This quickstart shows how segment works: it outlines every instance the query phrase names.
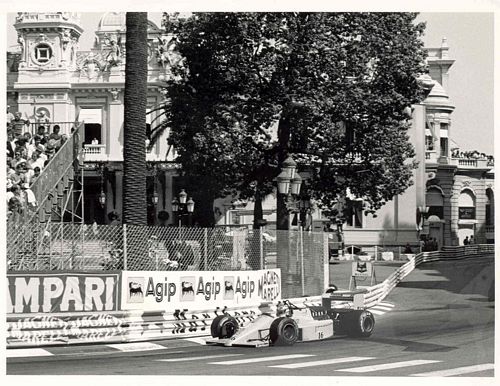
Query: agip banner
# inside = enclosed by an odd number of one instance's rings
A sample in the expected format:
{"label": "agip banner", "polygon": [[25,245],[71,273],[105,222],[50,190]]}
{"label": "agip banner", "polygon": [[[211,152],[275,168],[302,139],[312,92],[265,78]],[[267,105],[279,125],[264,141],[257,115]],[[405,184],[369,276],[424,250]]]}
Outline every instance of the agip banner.
{"label": "agip banner", "polygon": [[279,268],[269,270],[247,271],[219,271],[215,272],[199,271],[175,271],[171,272],[143,271],[122,271],[121,307],[124,310],[152,310],[196,309],[200,310],[223,306],[249,306],[281,299],[281,280]]}
{"label": "agip banner", "polygon": [[119,309],[119,272],[93,273],[34,273],[21,272],[19,273],[10,273],[6,276],[8,280],[7,314],[38,313],[85,312],[115,311]]}

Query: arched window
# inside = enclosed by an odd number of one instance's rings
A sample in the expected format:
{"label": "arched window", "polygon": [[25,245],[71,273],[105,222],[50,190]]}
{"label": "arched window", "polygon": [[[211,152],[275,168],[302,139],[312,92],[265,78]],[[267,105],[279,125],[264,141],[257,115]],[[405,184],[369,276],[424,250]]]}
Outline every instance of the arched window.
{"label": "arched window", "polygon": [[468,190],[464,190],[460,193],[459,200],[459,219],[469,220],[476,218],[475,209],[475,197],[472,191]]}
{"label": "arched window", "polygon": [[443,209],[444,205],[444,201],[443,194],[441,190],[435,187],[428,188],[426,195],[426,204],[429,208],[428,217],[434,215],[443,220],[444,215],[444,211]]}

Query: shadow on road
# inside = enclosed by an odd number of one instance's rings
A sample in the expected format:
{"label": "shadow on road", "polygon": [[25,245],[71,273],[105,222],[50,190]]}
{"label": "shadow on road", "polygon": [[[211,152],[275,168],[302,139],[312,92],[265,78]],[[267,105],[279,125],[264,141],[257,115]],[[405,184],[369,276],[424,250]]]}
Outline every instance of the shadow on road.
{"label": "shadow on road", "polygon": [[457,349],[457,347],[428,343],[415,342],[413,341],[396,339],[386,338],[379,338],[371,337],[370,341],[384,344],[401,346],[405,346],[405,350],[404,348],[403,351],[416,352],[448,352]]}
{"label": "shadow on road", "polygon": [[[398,286],[406,288],[435,289],[449,291],[455,293],[477,295],[484,296],[491,299],[492,293],[492,287],[494,290],[494,258],[488,259],[484,258],[479,260],[461,260],[459,263],[463,266],[458,269],[455,261],[444,261],[428,263],[424,263],[414,269],[413,273],[403,280]],[[421,280],[422,275],[431,280]],[[476,297],[470,300],[479,301]],[[466,269],[463,269],[465,265]]]}

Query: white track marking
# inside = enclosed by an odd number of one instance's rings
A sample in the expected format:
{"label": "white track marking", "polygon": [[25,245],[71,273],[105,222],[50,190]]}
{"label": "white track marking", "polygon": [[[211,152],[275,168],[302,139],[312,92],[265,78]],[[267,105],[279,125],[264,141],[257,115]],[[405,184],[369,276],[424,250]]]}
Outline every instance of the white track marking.
{"label": "white track marking", "polygon": [[459,375],[472,373],[487,370],[494,370],[494,364],[481,364],[479,365],[475,365],[456,368],[452,369],[448,369],[423,373],[413,374],[410,376],[422,376],[420,377],[429,376],[442,377]]}
{"label": "white track marking", "polygon": [[374,308],[378,310],[385,311],[391,311],[392,309],[392,308],[379,305],[375,305],[377,306],[373,306],[372,309]]}
{"label": "white track marking", "polygon": [[370,312],[376,315],[381,315],[385,314],[385,312],[372,309],[368,309]]}
{"label": "white track marking", "polygon": [[175,362],[190,361],[206,359],[218,358],[222,357],[235,356],[245,355],[243,354],[221,354],[217,355],[199,356],[195,357],[177,358],[163,359],[159,359],[155,361],[170,362]]}
{"label": "white track marking", "polygon": [[318,366],[330,364],[335,364],[349,362],[359,361],[372,359],[374,358],[368,357],[345,357],[343,358],[338,358],[316,361],[306,362],[287,364],[283,365],[279,365],[267,366],[269,367],[290,369],[301,368]]}
{"label": "white track marking", "polygon": [[191,338],[186,338],[183,340],[188,341],[202,345],[206,345],[206,338],[198,337],[195,337]]}
{"label": "white track marking", "polygon": [[411,360],[413,361],[408,361],[389,363],[352,368],[343,369],[335,370],[338,371],[360,373],[372,372],[377,371],[397,368],[414,366],[440,362],[442,362],[437,360]]}
{"label": "white track marking", "polygon": [[385,302],[381,302],[377,304],[383,306],[393,308],[395,307],[395,305],[390,303]]}
{"label": "white track marking", "polygon": [[43,349],[37,348],[28,348],[24,349],[7,349],[6,352],[6,358],[23,357],[47,356],[52,356],[53,354]]}
{"label": "white track marking", "polygon": [[168,347],[148,342],[131,342],[133,343],[112,344],[108,344],[107,346],[124,352],[144,351],[163,350],[167,349]]}
{"label": "white track marking", "polygon": [[227,361],[221,362],[213,362],[208,364],[226,365],[243,364],[260,362],[280,360],[300,358],[307,357],[316,356],[311,354],[293,354],[291,355],[274,356],[264,357],[253,358],[238,360]]}

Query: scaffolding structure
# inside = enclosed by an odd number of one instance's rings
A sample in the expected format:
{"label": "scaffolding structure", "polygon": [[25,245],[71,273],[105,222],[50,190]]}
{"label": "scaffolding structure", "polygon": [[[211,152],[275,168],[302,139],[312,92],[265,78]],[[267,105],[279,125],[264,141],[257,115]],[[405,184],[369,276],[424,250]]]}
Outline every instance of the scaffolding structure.
{"label": "scaffolding structure", "polygon": [[[29,187],[33,193],[35,200],[34,204],[28,203],[25,198],[19,211],[8,212],[7,223],[7,270],[42,270],[54,268],[54,260],[66,260],[73,261],[75,257],[82,254],[81,247],[84,240],[75,240],[74,235],[81,235],[76,229],[83,226],[84,195],[83,148],[82,144],[83,130],[83,122],[51,122],[51,125],[59,125],[63,132],[70,133],[67,139],[43,169],[39,176]],[[68,224],[70,229],[74,228],[75,232],[68,232]]]}

